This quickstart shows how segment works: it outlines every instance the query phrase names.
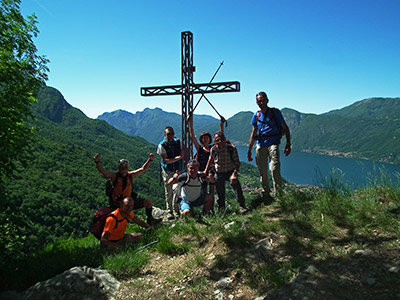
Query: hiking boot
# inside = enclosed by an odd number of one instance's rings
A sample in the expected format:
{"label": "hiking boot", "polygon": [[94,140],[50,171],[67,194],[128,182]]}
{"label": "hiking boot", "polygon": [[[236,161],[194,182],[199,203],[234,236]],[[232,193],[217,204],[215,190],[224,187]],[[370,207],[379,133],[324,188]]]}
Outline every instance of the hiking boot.
{"label": "hiking boot", "polygon": [[248,211],[248,209],[244,206],[239,206],[239,211],[241,215],[243,215],[247,213]]}
{"label": "hiking boot", "polygon": [[162,219],[156,219],[152,217],[148,217],[147,219],[147,223],[152,226],[156,226],[161,223]]}

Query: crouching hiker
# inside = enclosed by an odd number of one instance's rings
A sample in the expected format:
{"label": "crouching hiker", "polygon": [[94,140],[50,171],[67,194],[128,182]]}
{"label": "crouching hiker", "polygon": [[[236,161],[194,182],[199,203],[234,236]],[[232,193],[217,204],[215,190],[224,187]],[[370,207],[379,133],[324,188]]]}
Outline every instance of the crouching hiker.
{"label": "crouching hiker", "polygon": [[101,238],[101,250],[106,253],[109,253],[119,249],[123,249],[130,244],[137,243],[142,234],[140,233],[131,233],[127,234],[125,233],[127,225],[128,220],[130,220],[134,223],[146,229],[151,228],[151,226],[138,218],[133,214],[132,210],[134,206],[134,200],[130,197],[126,197],[120,202],[120,207],[114,211],[107,217]]}
{"label": "crouching hiker", "polygon": [[189,216],[194,207],[203,205],[203,213],[210,211],[213,206],[213,196],[209,194],[204,193],[204,189],[202,187],[204,181],[211,183],[216,183],[212,175],[204,177],[201,176],[202,173],[199,173],[199,163],[195,160],[191,160],[188,164],[188,172],[181,174],[175,173],[172,178],[168,179],[168,184],[175,184],[179,182],[184,182],[181,189],[180,200],[180,211],[182,216]]}

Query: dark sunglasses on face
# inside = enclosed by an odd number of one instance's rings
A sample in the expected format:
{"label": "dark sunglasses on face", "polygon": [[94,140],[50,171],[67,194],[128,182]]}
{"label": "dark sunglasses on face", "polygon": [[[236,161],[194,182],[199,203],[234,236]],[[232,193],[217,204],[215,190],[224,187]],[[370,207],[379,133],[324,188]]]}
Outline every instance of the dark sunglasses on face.
{"label": "dark sunglasses on face", "polygon": [[220,142],[224,140],[222,138],[218,138],[214,140],[216,141],[214,142]]}
{"label": "dark sunglasses on face", "polygon": [[174,136],[174,133],[167,133],[167,136]]}

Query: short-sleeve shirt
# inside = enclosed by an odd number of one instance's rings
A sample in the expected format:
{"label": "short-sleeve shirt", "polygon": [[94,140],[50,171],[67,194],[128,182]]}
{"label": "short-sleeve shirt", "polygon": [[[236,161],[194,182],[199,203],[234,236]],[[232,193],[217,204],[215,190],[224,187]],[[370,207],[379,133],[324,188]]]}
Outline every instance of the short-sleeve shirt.
{"label": "short-sleeve shirt", "polygon": [[285,123],[285,121],[280,110],[276,108],[268,108],[267,112],[264,114],[261,110],[257,120],[258,111],[254,114],[251,121],[251,125],[257,127],[259,138],[257,141],[257,146],[268,147],[272,145],[279,145],[281,137],[280,134],[280,126]]}
{"label": "short-sleeve shirt", "polygon": [[192,202],[196,201],[200,196],[201,195],[203,179],[198,174],[196,178],[192,178],[187,172],[178,176],[178,178],[177,178],[179,182],[184,182],[186,183],[182,185],[181,193],[184,198],[186,198],[187,201]]}
{"label": "short-sleeve shirt", "polygon": [[115,215],[119,221],[117,227],[116,226],[117,220],[113,217],[109,216],[106,220],[106,222],[103,231],[109,232],[110,234],[109,240],[113,241],[117,241],[123,238],[126,230],[127,224],[127,219],[131,219],[135,217],[134,216],[133,212],[129,212],[131,213],[126,217],[128,218],[123,218],[121,214],[120,213],[119,209],[118,209],[110,213]]}

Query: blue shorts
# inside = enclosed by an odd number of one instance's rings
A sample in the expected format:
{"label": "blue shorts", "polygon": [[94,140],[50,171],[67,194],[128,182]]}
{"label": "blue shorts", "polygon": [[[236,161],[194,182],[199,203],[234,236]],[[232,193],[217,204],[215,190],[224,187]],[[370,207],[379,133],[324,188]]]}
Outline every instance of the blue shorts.
{"label": "blue shorts", "polygon": [[191,202],[187,201],[185,197],[182,197],[182,199],[180,203],[180,208],[181,212],[182,212],[188,209],[190,210],[194,207],[200,206],[205,204],[205,202],[206,194],[201,193],[201,194],[195,201]]}

